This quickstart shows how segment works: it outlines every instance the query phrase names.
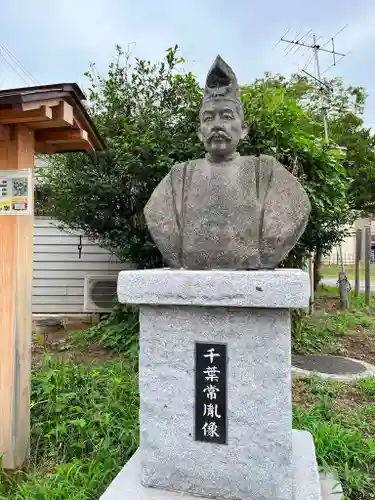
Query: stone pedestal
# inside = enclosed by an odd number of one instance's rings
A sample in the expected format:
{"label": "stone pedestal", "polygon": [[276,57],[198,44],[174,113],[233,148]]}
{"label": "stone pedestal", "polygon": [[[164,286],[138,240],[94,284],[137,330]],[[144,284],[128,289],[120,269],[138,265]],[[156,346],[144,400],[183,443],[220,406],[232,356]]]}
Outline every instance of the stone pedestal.
{"label": "stone pedestal", "polygon": [[[106,500],[114,498],[155,499],[196,496],[200,497],[245,500],[319,500],[321,495],[313,442],[309,433],[299,432],[292,437],[290,308],[307,307],[309,300],[309,277],[301,270],[247,271],[198,271],[161,269],[142,271],[122,271],[119,276],[118,295],[121,302],[140,305],[140,449],[102,498]],[[195,367],[195,342],[227,344],[227,444],[194,441]],[[115,482],[122,483],[123,496],[113,496]]]}

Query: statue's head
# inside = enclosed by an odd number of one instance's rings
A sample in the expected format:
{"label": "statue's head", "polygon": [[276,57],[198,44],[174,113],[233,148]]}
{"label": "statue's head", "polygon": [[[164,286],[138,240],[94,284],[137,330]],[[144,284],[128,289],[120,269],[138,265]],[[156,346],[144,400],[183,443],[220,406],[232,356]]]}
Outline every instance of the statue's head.
{"label": "statue's head", "polygon": [[213,160],[220,161],[229,157],[235,152],[239,141],[245,137],[247,133],[247,129],[244,119],[244,115],[238,86],[236,77],[233,71],[219,55],[215,61],[209,72],[207,77],[203,102],[200,114],[200,125],[198,134],[204,145],[206,150],[210,155]]}

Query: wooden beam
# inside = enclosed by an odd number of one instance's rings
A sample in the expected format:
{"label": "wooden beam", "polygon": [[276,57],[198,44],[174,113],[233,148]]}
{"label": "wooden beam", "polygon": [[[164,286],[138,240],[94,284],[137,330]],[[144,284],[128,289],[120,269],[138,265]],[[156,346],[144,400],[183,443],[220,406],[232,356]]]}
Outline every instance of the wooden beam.
{"label": "wooden beam", "polygon": [[[85,126],[84,120],[75,113],[74,117],[74,121],[73,125],[75,128],[87,130],[87,126]],[[95,135],[92,130],[90,130],[88,131],[90,139],[91,147],[90,151],[93,150],[95,150],[95,146],[92,143],[91,139],[94,138],[95,140]]]}
{"label": "wooden beam", "polygon": [[93,146],[92,145],[89,141],[83,141],[81,142],[68,142],[61,144],[57,143],[53,144],[54,149],[55,147],[55,152],[64,152],[83,151],[90,152],[94,150]]}
{"label": "wooden beam", "polygon": [[36,153],[45,154],[52,154],[56,153],[56,147],[50,144],[46,144],[41,142],[36,142],[35,145],[35,151]]}
{"label": "wooden beam", "polygon": [[74,111],[72,106],[66,102],[65,101],[61,101],[58,105],[52,108],[53,110],[53,119],[54,121],[58,121],[67,126],[73,126],[74,118]]}
{"label": "wooden beam", "polygon": [[54,107],[59,105],[62,101],[58,99],[49,99],[47,100],[41,100],[28,102],[24,103],[24,102],[20,104],[20,108],[24,111],[35,109],[37,109],[42,105],[44,105],[50,107]]}
{"label": "wooden beam", "polygon": [[[0,378],[0,399],[1,403],[0,420],[0,455],[2,455],[2,466],[6,469],[15,469],[23,465],[28,453],[30,429],[29,417],[30,405],[30,368],[32,317],[31,308],[33,253],[33,215],[0,216]],[[34,168],[34,133],[23,125],[16,125],[10,139],[0,141],[0,170]]]}
{"label": "wooden beam", "polygon": [[78,142],[88,141],[88,133],[84,130],[76,130],[68,128],[62,128],[64,129],[53,130],[37,131],[35,137],[37,142],[52,143]]}
{"label": "wooden beam", "polygon": [[5,125],[0,125],[0,141],[6,141],[10,139],[11,137],[11,130],[9,126]]}
{"label": "wooden beam", "polygon": [[52,108],[45,106],[41,106],[40,108],[27,111],[24,111],[16,109],[4,109],[0,110],[0,124],[10,124],[25,123],[50,120],[52,119]]}
{"label": "wooden beam", "polygon": [[73,107],[65,101],[60,101],[56,104],[55,102],[52,108],[52,120],[48,122],[35,122],[29,125],[35,130],[47,128],[72,127],[74,126],[74,114]]}
{"label": "wooden beam", "polygon": [[35,142],[35,152],[42,154],[52,154],[64,152],[91,152],[95,150],[92,144],[88,141],[84,141],[79,142],[75,142],[53,143]]}

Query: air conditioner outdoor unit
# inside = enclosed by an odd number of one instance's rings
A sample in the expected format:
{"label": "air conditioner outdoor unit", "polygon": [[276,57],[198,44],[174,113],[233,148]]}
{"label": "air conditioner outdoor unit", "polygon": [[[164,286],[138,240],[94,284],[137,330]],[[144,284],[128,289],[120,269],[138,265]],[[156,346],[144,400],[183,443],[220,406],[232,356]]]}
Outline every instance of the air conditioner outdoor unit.
{"label": "air conditioner outdoor unit", "polygon": [[85,276],[84,291],[84,311],[90,313],[101,313],[110,312],[117,298],[117,285],[118,275],[113,275],[111,276]]}

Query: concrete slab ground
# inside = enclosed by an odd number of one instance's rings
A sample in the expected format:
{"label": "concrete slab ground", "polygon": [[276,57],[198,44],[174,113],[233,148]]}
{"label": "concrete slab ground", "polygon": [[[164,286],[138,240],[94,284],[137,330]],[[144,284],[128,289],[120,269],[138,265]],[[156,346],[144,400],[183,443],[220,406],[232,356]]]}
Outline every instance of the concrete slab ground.
{"label": "concrete slab ground", "polygon": [[342,500],[344,497],[342,487],[335,473],[330,473],[320,472],[320,478],[322,493],[322,500]]}
{"label": "concrete slab ground", "polygon": [[[310,433],[303,431],[293,431],[293,442],[294,450],[298,458],[294,457],[294,482],[303,483],[295,487],[293,500],[343,500],[343,495],[341,485],[333,474],[320,473],[318,479],[315,475],[316,471],[314,470],[316,466],[315,457],[310,455],[314,450]],[[116,477],[99,500],[176,500],[180,499],[187,500],[214,500],[206,497],[199,497],[181,492],[176,492],[144,487],[140,484],[141,458],[139,449]],[[308,484],[303,484],[304,480]]]}

